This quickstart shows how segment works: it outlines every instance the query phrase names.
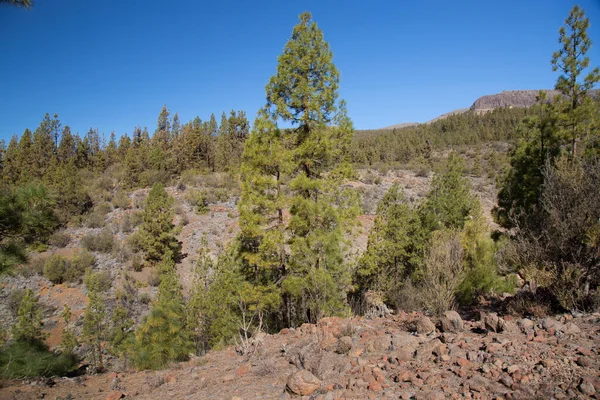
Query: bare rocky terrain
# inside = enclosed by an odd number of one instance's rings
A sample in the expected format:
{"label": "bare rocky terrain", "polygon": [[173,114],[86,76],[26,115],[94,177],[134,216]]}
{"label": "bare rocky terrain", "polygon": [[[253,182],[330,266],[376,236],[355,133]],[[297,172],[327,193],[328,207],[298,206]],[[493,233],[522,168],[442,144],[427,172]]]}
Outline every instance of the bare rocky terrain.
{"label": "bare rocky terrain", "polygon": [[438,321],[418,313],[401,314],[375,319],[354,318],[350,319],[326,318],[315,325],[306,324],[296,329],[285,329],[277,334],[257,337],[251,352],[242,356],[232,348],[210,352],[206,356],[175,364],[165,371],[129,371],[71,378],[58,378],[45,381],[8,382],[0,390],[0,399],[87,399],[110,400],[123,398],[144,399],[355,399],[579,399],[600,397],[600,314],[574,316],[569,314],[537,319],[500,318],[494,313],[482,313],[478,320],[464,320],[455,312],[449,312]]}

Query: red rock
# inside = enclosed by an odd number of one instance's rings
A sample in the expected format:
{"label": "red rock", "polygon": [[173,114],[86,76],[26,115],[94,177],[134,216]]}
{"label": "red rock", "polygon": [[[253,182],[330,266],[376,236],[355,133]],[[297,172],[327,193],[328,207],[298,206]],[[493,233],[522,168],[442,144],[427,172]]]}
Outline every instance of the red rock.
{"label": "red rock", "polygon": [[377,392],[379,392],[383,390],[382,386],[379,382],[375,381],[376,382],[371,382],[368,387],[371,390]]}
{"label": "red rock", "polygon": [[592,355],[592,351],[584,347],[580,346],[577,348],[577,352],[582,355],[584,356],[588,356],[588,357]]}
{"label": "red rock", "polygon": [[225,383],[226,382],[230,382],[235,380],[235,375],[233,374],[227,374],[223,376],[221,380]]}
{"label": "red rock", "polygon": [[236,376],[241,377],[245,375],[249,372],[250,372],[251,368],[250,364],[246,363],[237,368],[236,372]]}
{"label": "red rock", "polygon": [[306,370],[299,370],[293,373],[288,377],[286,386],[291,392],[299,395],[306,396],[312,395],[313,392],[318,389],[321,383],[319,379],[314,376],[313,374]]}
{"label": "red rock", "polygon": [[467,367],[467,368],[471,367],[472,363],[464,358],[459,358],[456,360],[456,364],[461,367]]}
{"label": "red rock", "polygon": [[123,398],[127,396],[123,393],[119,391],[112,391],[114,392],[110,392],[105,399],[106,400],[118,400]]}
{"label": "red rock", "polygon": [[280,333],[282,335],[286,335],[290,333],[290,332],[289,328],[285,328],[281,330]]}

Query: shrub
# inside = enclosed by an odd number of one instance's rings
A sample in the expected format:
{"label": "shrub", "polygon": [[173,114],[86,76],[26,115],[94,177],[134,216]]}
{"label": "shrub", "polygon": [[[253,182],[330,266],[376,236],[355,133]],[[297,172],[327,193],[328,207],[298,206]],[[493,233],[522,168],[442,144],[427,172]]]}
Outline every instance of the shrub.
{"label": "shrub", "polygon": [[82,251],[74,256],[69,264],[66,269],[64,276],[64,280],[70,282],[76,282],[80,281],[84,274],[87,269],[92,267],[96,264],[96,259],[93,254],[88,251]]}
{"label": "shrub", "polygon": [[195,190],[193,189],[186,192],[185,199],[190,206],[194,208],[194,211],[198,214],[203,214],[209,211],[208,203],[206,191],[202,190]]}
{"label": "shrub", "polygon": [[112,254],[115,259],[120,263],[124,263],[131,259],[132,255],[133,257],[133,252],[126,242],[122,242],[124,243],[115,243]]}
{"label": "shrub", "polygon": [[123,210],[131,208],[132,203],[131,200],[127,194],[123,191],[117,191],[112,201],[112,205],[113,204],[115,208],[123,209]]}
{"label": "shrub", "polygon": [[48,279],[53,283],[58,284],[63,282],[67,266],[67,260],[60,255],[56,254],[47,259],[44,265],[44,276]]}
{"label": "shrub", "polygon": [[102,214],[96,211],[93,211],[85,216],[83,220],[83,223],[85,227],[92,228],[99,228],[104,226],[105,222],[105,214]]}
{"label": "shrub", "polygon": [[436,314],[440,314],[454,307],[455,303],[455,294],[460,284],[464,280],[463,248],[460,241],[460,236],[456,231],[448,230],[434,231],[429,250],[425,259],[423,270],[422,285],[423,289],[422,294],[423,302],[430,311]]}
{"label": "shrub", "polygon": [[148,293],[144,292],[143,292],[139,294],[139,299],[141,303],[146,305],[150,303],[151,299],[150,295]]}
{"label": "shrub", "polygon": [[47,346],[42,343],[33,343],[18,341],[11,343],[11,344],[0,351],[0,378],[7,379],[15,379],[19,378],[43,376],[47,377],[56,376],[63,376],[72,371],[77,367],[77,358],[71,353],[63,353],[58,355],[48,350]]}
{"label": "shrub", "polygon": [[27,292],[23,289],[12,289],[8,296],[7,305],[11,313],[15,317],[17,317],[19,308],[24,297]]}
{"label": "shrub", "polygon": [[111,275],[108,271],[94,272],[90,269],[87,269],[84,276],[84,283],[88,291],[92,291],[98,293],[102,293],[110,289],[112,281]]}
{"label": "shrub", "polygon": [[131,264],[131,269],[137,272],[141,272],[144,266],[143,260],[141,256],[142,255],[136,254],[131,258],[130,266]]}
{"label": "shrub", "polygon": [[154,268],[150,273],[148,276],[148,283],[150,286],[157,287],[160,285],[161,281],[160,271],[156,268]]}
{"label": "shrub", "polygon": [[139,174],[139,181],[141,187],[151,187],[156,184],[162,184],[166,186],[170,179],[170,174],[168,171],[160,170],[146,170]]}
{"label": "shrub", "polygon": [[49,238],[49,239],[48,243],[52,246],[63,248],[67,246],[70,242],[71,239],[70,235],[63,230],[61,230],[54,232]]}
{"label": "shrub", "polygon": [[109,253],[113,250],[114,240],[112,232],[108,229],[103,229],[100,233],[96,234],[91,233],[85,236],[81,239],[81,243],[84,248],[90,251],[95,251],[103,253]]}

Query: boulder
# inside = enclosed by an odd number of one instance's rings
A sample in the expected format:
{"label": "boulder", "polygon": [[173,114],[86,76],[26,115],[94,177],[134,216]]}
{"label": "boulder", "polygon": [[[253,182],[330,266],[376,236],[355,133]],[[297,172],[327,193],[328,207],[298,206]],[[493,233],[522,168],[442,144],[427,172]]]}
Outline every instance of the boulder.
{"label": "boulder", "polygon": [[288,378],[286,386],[289,391],[295,394],[303,396],[310,396],[320,387],[321,381],[311,373],[306,370],[299,370],[291,374]]}
{"label": "boulder", "polygon": [[348,336],[344,336],[339,339],[337,344],[336,353],[341,354],[348,354],[348,353],[352,347],[352,338]]}
{"label": "boulder", "polygon": [[459,314],[455,311],[446,311],[440,320],[440,327],[443,332],[448,332],[457,333],[464,330],[464,324],[462,319]]}
{"label": "boulder", "polygon": [[416,323],[416,330],[418,334],[427,334],[431,333],[435,331],[435,326],[431,320],[426,316],[422,316]]}
{"label": "boulder", "polygon": [[484,328],[489,331],[496,332],[501,332],[502,329],[501,320],[496,313],[492,313],[485,315],[483,319]]}

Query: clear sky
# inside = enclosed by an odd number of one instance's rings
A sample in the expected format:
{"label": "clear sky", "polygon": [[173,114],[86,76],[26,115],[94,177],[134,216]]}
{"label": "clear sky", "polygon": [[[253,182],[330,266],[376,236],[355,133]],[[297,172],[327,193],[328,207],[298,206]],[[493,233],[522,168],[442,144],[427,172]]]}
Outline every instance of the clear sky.
{"label": "clear sky", "polygon": [[[350,115],[357,129],[377,128],[408,121],[423,122],[449,111],[470,106],[478,96],[514,89],[552,88],[557,76],[550,67],[551,53],[558,49],[558,30],[575,2],[564,0],[500,0],[496,1],[402,0],[383,1],[351,0],[258,1],[58,0],[35,0],[34,8],[28,11],[0,4],[0,138],[8,139],[13,133],[21,134],[25,128],[35,129],[46,112],[59,114],[62,124],[83,135],[90,127],[97,127],[101,132],[130,133],[135,125],[147,126],[152,133],[163,103],[185,123],[196,116],[206,120],[213,111],[218,119],[222,111],[245,110],[251,122],[265,99],[264,87],[275,70],[277,59],[301,12],[310,10],[334,52],[334,61],[341,73],[341,97],[347,100]],[[578,3],[585,9],[592,25],[589,33],[595,44],[589,54],[593,65],[600,65],[600,0],[583,0]]]}

